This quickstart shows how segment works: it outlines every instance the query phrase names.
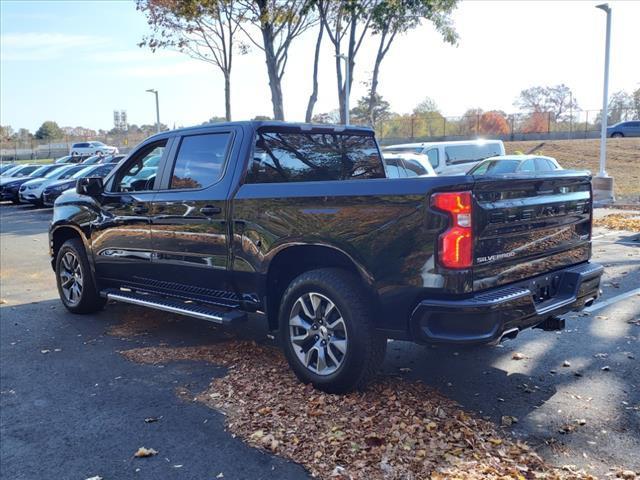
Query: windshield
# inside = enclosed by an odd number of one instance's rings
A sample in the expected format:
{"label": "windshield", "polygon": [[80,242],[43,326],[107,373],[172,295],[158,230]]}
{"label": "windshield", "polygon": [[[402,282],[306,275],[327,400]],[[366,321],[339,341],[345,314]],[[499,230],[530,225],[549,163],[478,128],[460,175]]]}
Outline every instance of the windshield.
{"label": "windshield", "polygon": [[480,164],[469,172],[472,175],[495,174],[503,174],[516,172],[521,162],[518,160],[494,160],[490,161],[487,161]]}
{"label": "windshield", "polygon": [[503,154],[500,143],[484,143],[460,145],[454,145],[446,146],[445,149],[446,163],[449,165],[460,163],[472,162]]}
{"label": "windshield", "polygon": [[13,176],[23,176],[31,174],[33,172],[39,168],[37,165],[31,165],[27,166],[22,166],[17,169],[12,175]]}
{"label": "windshield", "polygon": [[424,147],[420,146],[416,147],[391,147],[383,148],[383,152],[394,153],[413,153],[417,154],[422,153]]}
{"label": "windshield", "polygon": [[75,179],[84,177],[91,173],[96,167],[92,165],[88,166],[86,166],[70,177]]}
{"label": "windshield", "polygon": [[46,165],[35,169],[31,174],[30,176],[35,177],[42,177],[46,175],[46,173],[50,172],[52,170],[56,170],[50,165]]}
{"label": "windshield", "polygon": [[9,177],[22,168],[24,167],[20,166],[15,166],[11,168],[10,168],[3,173],[3,176],[7,176]]}
{"label": "windshield", "polygon": [[60,167],[62,168],[55,169],[51,171],[44,175],[44,178],[49,179],[54,179],[59,178],[59,177],[64,171],[68,170],[68,167]]}

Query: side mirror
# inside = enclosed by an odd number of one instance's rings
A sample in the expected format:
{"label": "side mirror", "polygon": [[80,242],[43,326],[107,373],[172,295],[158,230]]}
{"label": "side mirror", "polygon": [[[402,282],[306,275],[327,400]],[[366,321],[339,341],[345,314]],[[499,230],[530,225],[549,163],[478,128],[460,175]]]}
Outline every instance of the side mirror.
{"label": "side mirror", "polygon": [[104,190],[103,179],[99,177],[85,177],[77,180],[76,187],[76,191],[78,194],[90,196],[97,196],[103,193]]}

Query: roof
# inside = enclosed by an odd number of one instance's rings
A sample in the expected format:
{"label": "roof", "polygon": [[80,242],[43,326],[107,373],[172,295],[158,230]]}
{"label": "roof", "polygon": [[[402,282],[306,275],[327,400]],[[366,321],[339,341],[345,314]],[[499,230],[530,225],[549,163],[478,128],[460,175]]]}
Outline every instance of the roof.
{"label": "roof", "polygon": [[515,154],[510,155],[506,155],[489,157],[485,159],[485,161],[498,160],[510,160],[525,161],[530,159],[541,158],[547,159],[551,160],[555,162],[555,158],[542,155],[528,154],[521,154],[523,155]]}
{"label": "roof", "polygon": [[333,130],[337,132],[343,132],[348,131],[360,133],[374,133],[373,129],[369,127],[351,125],[329,124],[320,124],[291,122],[268,120],[270,121],[262,121],[253,120],[249,121],[236,121],[212,123],[182,128],[161,132],[149,138],[162,137],[170,134],[196,132],[200,130],[212,127],[248,127],[254,129],[267,127],[276,128],[286,128],[304,130],[314,129]]}
{"label": "roof", "polygon": [[469,140],[447,141],[421,142],[400,144],[388,145],[383,146],[383,149],[391,148],[406,147],[426,147],[443,144],[451,145],[472,144],[498,143],[502,143],[502,140],[490,139],[485,139],[479,138],[477,139]]}

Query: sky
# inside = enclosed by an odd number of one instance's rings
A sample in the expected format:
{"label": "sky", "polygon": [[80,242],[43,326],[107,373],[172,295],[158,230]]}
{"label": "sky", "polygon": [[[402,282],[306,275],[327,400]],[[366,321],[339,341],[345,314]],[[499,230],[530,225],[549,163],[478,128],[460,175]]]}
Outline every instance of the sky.
{"label": "sky", "polygon": [[[143,14],[136,11],[134,0],[72,1],[0,1],[0,124],[35,131],[44,120],[54,120],[61,126],[107,129],[113,128],[113,110],[126,110],[130,124],[155,124],[155,98],[144,90],[154,88],[159,91],[161,121],[171,127],[199,124],[214,116],[224,116],[224,91],[222,74],[213,66],[173,51],[152,52],[136,45],[149,30]],[[605,16],[594,1],[496,1],[462,0],[452,17],[461,39],[456,47],[444,44],[429,23],[396,39],[382,65],[379,91],[395,112],[408,113],[426,96],[433,98],[445,116],[461,115],[467,108],[499,109],[512,113],[514,100],[522,89],[538,85],[568,84],[582,109],[600,109],[602,104]],[[640,0],[609,1],[613,9],[610,79],[610,92],[640,88]],[[248,54],[235,57],[232,75],[232,112],[235,120],[249,119],[259,115],[272,115],[271,104],[263,53],[254,47]],[[286,120],[302,121],[310,92],[315,32],[309,32],[292,45],[283,84]],[[315,112],[326,112],[338,108],[333,53],[329,43],[325,41],[320,67],[320,90]],[[366,39],[356,60],[351,105],[366,92],[363,82],[370,77],[377,42],[375,37]]]}

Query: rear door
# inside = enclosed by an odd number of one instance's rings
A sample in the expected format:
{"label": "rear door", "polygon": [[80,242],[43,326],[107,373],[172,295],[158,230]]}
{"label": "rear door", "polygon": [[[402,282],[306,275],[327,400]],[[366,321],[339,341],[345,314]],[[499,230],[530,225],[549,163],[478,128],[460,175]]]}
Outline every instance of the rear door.
{"label": "rear door", "polygon": [[473,223],[475,244],[474,249],[474,290],[481,290],[548,272],[588,260],[590,256],[591,204],[591,193],[590,176],[581,172],[556,172],[532,178],[517,174],[498,177],[476,177],[474,188],[475,201]]}
{"label": "rear door", "polygon": [[237,127],[220,127],[187,134],[176,138],[170,161],[164,170],[160,190],[151,205],[151,234],[153,249],[153,277],[146,280],[154,290],[165,290],[169,293],[181,292],[191,298],[198,298],[226,305],[236,305],[234,290],[228,274],[230,227],[226,220],[230,206],[228,200],[233,171],[236,165],[230,159],[238,157],[243,131]]}

